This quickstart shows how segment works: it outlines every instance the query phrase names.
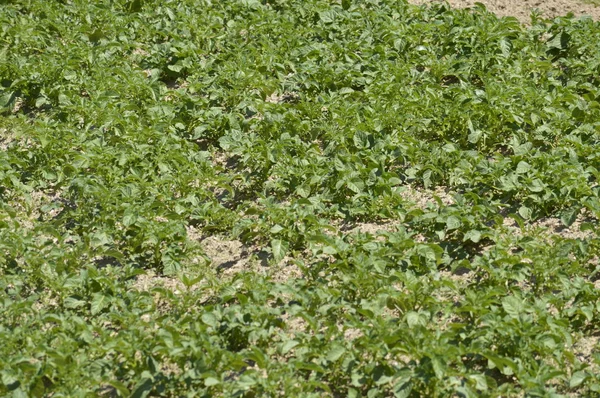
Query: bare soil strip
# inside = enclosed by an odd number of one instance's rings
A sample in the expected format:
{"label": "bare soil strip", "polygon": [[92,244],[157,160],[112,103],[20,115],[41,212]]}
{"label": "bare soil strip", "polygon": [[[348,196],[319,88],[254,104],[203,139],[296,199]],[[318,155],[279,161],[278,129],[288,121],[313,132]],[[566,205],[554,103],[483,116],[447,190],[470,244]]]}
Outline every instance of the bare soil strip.
{"label": "bare soil strip", "polygon": [[[511,16],[515,17],[522,23],[527,24],[531,21],[530,16],[532,11],[538,10],[544,18],[553,18],[566,15],[572,12],[576,17],[586,16],[590,16],[595,20],[600,20],[600,8],[589,2],[569,0],[464,0],[447,0],[452,7],[459,8],[473,8],[477,2],[485,5],[487,9],[500,17],[507,17]],[[439,2],[438,0],[409,0],[410,3],[418,5]]]}

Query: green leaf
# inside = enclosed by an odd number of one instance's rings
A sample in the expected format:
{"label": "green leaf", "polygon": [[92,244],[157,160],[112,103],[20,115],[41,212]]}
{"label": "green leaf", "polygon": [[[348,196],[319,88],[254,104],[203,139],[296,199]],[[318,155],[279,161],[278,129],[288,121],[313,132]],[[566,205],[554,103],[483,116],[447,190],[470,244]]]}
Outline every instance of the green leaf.
{"label": "green leaf", "polygon": [[482,131],[480,130],[475,130],[471,132],[470,132],[467,138],[468,140],[468,142],[475,144],[479,142],[482,136]]}
{"label": "green leaf", "polygon": [[126,211],[123,217],[122,221],[124,226],[128,227],[135,224],[138,218],[137,214],[135,212],[131,211]]}
{"label": "green leaf", "polygon": [[488,384],[485,376],[483,375],[469,375],[468,378],[473,381],[475,382],[475,388],[480,391],[487,391],[488,389]]}
{"label": "green leaf", "polygon": [[280,353],[283,355],[287,354],[290,350],[300,344],[298,341],[294,340],[286,340],[281,346]]}
{"label": "green leaf", "polygon": [[130,392],[126,385],[116,380],[112,380],[107,383],[116,389],[120,396],[124,397],[128,397],[130,396]]}
{"label": "green leaf", "polygon": [[478,142],[479,142],[480,139],[482,135],[482,131],[480,130],[476,130],[470,118],[469,120],[468,118],[467,125],[469,131],[468,140],[469,142],[474,144]]}
{"label": "green leaf", "polygon": [[545,190],[546,186],[540,179],[533,179],[529,185],[527,186],[531,192],[542,192]]}
{"label": "green leaf", "polygon": [[523,219],[527,220],[531,219],[532,214],[532,210],[530,208],[523,205],[519,208],[518,213]]}
{"label": "green leaf", "polygon": [[178,73],[182,71],[184,67],[183,65],[179,64],[172,64],[174,65],[169,65],[166,67],[170,70]]}
{"label": "green leaf", "polygon": [[147,378],[142,380],[134,387],[130,397],[133,398],[143,398],[148,396],[152,390],[152,388],[153,384],[151,378]]}
{"label": "green leaf", "polygon": [[508,57],[509,56],[511,52],[512,46],[511,42],[506,38],[501,38],[499,43],[501,51],[504,57]]}
{"label": "green leaf", "polygon": [[86,305],[87,304],[85,300],[78,299],[74,297],[69,297],[64,300],[64,306],[67,308],[76,309],[74,308],[79,308]]}
{"label": "green leaf", "polygon": [[239,380],[237,384],[242,387],[245,388],[249,388],[257,384],[257,380],[249,375],[242,375]]}
{"label": "green leaf", "polygon": [[35,102],[35,107],[38,108],[39,108],[48,103],[47,99],[45,97],[41,96],[42,97],[38,97]]}
{"label": "green leaf", "polygon": [[410,397],[412,392],[413,392],[413,385],[410,381],[406,383],[400,384],[396,384],[394,388],[393,393],[395,398],[406,398]]}
{"label": "green leaf", "polygon": [[258,0],[241,0],[241,3],[248,7],[252,9],[258,9],[261,5],[260,1]]}
{"label": "green leaf", "polygon": [[364,183],[361,179],[356,178],[349,181],[346,184],[349,189],[355,193],[361,193],[364,189]]}
{"label": "green leaf", "polygon": [[502,301],[502,306],[507,314],[513,318],[519,318],[520,314],[523,312],[524,308],[522,300],[514,296],[506,296]]}
{"label": "green leaf", "polygon": [[91,306],[91,311],[92,315],[96,315],[104,309],[109,305],[110,301],[109,297],[106,296],[100,293],[96,293],[92,295]]}
{"label": "green leaf", "polygon": [[325,23],[330,23],[334,22],[336,18],[336,14],[335,11],[331,10],[327,10],[327,11],[320,12],[319,15],[320,19]]}
{"label": "green leaf", "polygon": [[239,143],[240,137],[236,134],[230,134],[232,135],[227,135],[220,138],[219,139],[219,143],[221,147],[225,150],[229,150],[239,145]]}
{"label": "green leaf", "polygon": [[1,95],[0,96],[0,107],[9,107],[13,100],[14,94],[13,92],[8,92]]}
{"label": "green leaf", "polygon": [[276,263],[279,263],[286,255],[289,247],[289,243],[286,241],[278,239],[274,239],[272,240],[271,241],[271,248],[274,259]]}
{"label": "green leaf", "polygon": [[446,230],[452,230],[460,228],[462,223],[461,222],[459,218],[455,216],[449,216],[446,220]]}
{"label": "green leaf", "polygon": [[523,174],[527,172],[531,169],[531,167],[528,163],[524,161],[520,161],[518,164],[516,169],[516,173],[521,174]]}
{"label": "green leaf", "polygon": [[281,225],[277,224],[270,228],[270,233],[275,234],[279,233],[280,232],[284,229]]}
{"label": "green leaf", "polygon": [[204,313],[201,317],[202,321],[207,325],[208,325],[212,327],[217,327],[219,322],[217,316],[214,314],[210,312],[206,313]]}
{"label": "green leaf", "polygon": [[485,353],[484,355],[488,360],[488,368],[491,369],[498,368],[502,374],[509,376],[513,375],[518,368],[516,364],[511,359],[503,357],[490,353]]}
{"label": "green leaf", "polygon": [[559,32],[547,42],[547,47],[550,49],[557,49],[561,50],[566,49],[568,45],[570,40],[570,36],[568,33],[564,32]]}
{"label": "green leaf", "polygon": [[464,236],[463,241],[465,241],[469,240],[475,243],[478,243],[481,239],[481,231],[475,230],[469,230]]}
{"label": "green leaf", "polygon": [[206,387],[211,387],[217,385],[221,383],[217,378],[213,377],[208,377],[204,379],[204,383]]}
{"label": "green leaf", "polygon": [[576,221],[581,209],[581,206],[574,206],[569,208],[562,211],[560,215],[561,222],[567,227],[569,227]]}
{"label": "green leaf", "polygon": [[583,371],[578,371],[572,374],[569,382],[569,386],[570,388],[574,388],[580,386],[588,377],[588,376],[587,372]]}
{"label": "green leaf", "polygon": [[18,388],[14,390],[13,389],[11,397],[16,398],[28,398],[31,396],[27,393],[25,392],[20,388]]}
{"label": "green leaf", "polygon": [[10,390],[12,390],[16,389],[19,385],[19,381],[15,374],[12,372],[7,370],[3,370],[1,373],[0,371],[2,383]]}
{"label": "green leaf", "polygon": [[334,344],[330,349],[326,357],[327,361],[333,362],[337,361],[346,351],[345,347],[339,344]]}
{"label": "green leaf", "polygon": [[143,4],[143,0],[132,0],[127,4],[129,4],[128,8],[129,12],[137,12],[141,11]]}
{"label": "green leaf", "polygon": [[421,326],[425,326],[427,322],[425,318],[421,316],[422,315],[417,312],[413,311],[411,311],[406,314],[406,320],[409,327],[413,327],[421,325]]}
{"label": "green leaf", "polygon": [[366,133],[362,131],[358,131],[354,134],[353,139],[353,141],[355,146],[360,149],[364,149],[369,148],[370,144],[369,139],[369,135]]}
{"label": "green leaf", "polygon": [[432,365],[435,374],[438,379],[442,379],[445,377],[447,370],[447,366],[445,362],[441,358],[437,357],[432,357],[431,360]]}

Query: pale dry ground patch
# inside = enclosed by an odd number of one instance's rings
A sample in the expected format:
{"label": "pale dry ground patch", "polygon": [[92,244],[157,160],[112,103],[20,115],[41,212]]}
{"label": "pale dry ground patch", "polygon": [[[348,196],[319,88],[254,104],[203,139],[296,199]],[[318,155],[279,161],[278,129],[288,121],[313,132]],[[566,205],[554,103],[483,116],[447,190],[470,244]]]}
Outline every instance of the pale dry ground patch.
{"label": "pale dry ground patch", "polygon": [[592,230],[583,227],[588,224],[597,224],[598,220],[586,211],[582,211],[577,217],[574,223],[568,227],[564,225],[560,218],[552,217],[546,217],[530,222],[525,222],[522,230],[513,218],[505,217],[503,221],[503,225],[506,229],[506,234],[517,237],[521,237],[527,235],[536,235],[543,239],[549,245],[553,244],[553,238],[560,237],[558,238],[573,240],[584,240],[593,238],[596,233]]}
{"label": "pale dry ground patch", "polygon": [[[454,199],[446,187],[439,187],[432,189],[417,188],[407,185],[400,189],[399,194],[406,202],[406,210],[410,211],[416,209],[425,209],[432,206],[434,207],[438,205],[438,199],[445,207],[455,203]],[[341,231],[347,234],[356,234],[358,233],[376,235],[383,232],[393,232],[397,231],[398,227],[402,226],[402,222],[398,220],[384,220],[380,222],[363,222],[348,224],[341,223],[333,225],[338,227]],[[424,242],[424,237],[418,235],[414,238],[419,242]]]}
{"label": "pale dry ground patch", "polygon": [[574,344],[573,349],[575,355],[579,361],[588,365],[591,372],[598,374],[600,371],[600,366],[594,360],[593,355],[600,352],[600,336],[585,336],[581,338]]}
{"label": "pale dry ground patch", "polygon": [[[0,151],[7,151],[11,148],[16,147],[23,149],[35,148],[39,147],[39,143],[35,142],[32,138],[26,136],[18,132],[16,132],[7,128],[0,128]],[[18,101],[17,101],[13,110],[13,111],[18,112],[23,103]]]}
{"label": "pale dry ground patch", "polygon": [[[50,190],[34,190],[28,193],[24,193],[19,197],[13,198],[6,203],[14,212],[12,220],[17,222],[19,227],[27,231],[32,231],[35,227],[35,223],[39,221],[50,221],[60,216],[62,212],[74,205],[69,201],[64,198],[64,193],[60,191],[48,189]],[[53,236],[51,240],[58,241]]]}
{"label": "pale dry ground patch", "polygon": [[[147,271],[146,273],[137,276],[135,281],[132,285],[132,289],[142,292],[146,292],[156,287],[162,287],[171,291],[175,294],[181,294],[187,291],[186,286],[177,278],[158,275],[152,271]],[[195,290],[195,286],[191,286],[190,290]]]}
{"label": "pale dry ground patch", "polygon": [[240,272],[258,272],[271,277],[273,281],[283,283],[291,277],[298,277],[302,274],[295,264],[292,257],[286,256],[277,265],[270,262],[270,254],[258,246],[249,246],[236,239],[231,239],[221,236],[204,236],[201,231],[193,227],[187,227],[188,236],[190,240],[199,242],[206,256],[210,261],[210,266],[225,277],[234,275]]}
{"label": "pale dry ground patch", "polygon": [[[589,16],[596,20],[600,20],[600,7],[596,7],[593,3],[593,1],[587,2],[580,0],[447,0],[452,7],[459,8],[473,8],[478,2],[484,4],[488,10],[500,17],[516,17],[522,24],[528,24],[531,22],[530,15],[533,10],[540,12],[543,17],[551,19],[560,16],[564,16],[572,12],[576,17]],[[409,0],[410,3],[417,5],[436,3],[440,3],[440,0]]]}
{"label": "pale dry ground patch", "polygon": [[0,128],[0,151],[7,151],[10,146],[15,140],[15,134],[7,129],[6,128],[2,128],[1,130]]}
{"label": "pale dry ground patch", "polygon": [[[269,276],[274,283],[285,283],[292,278],[298,278],[302,276],[301,270],[297,267],[293,258],[289,256],[284,257],[279,264],[270,263],[270,255],[265,251],[257,247],[247,246],[240,241],[222,236],[206,236],[198,228],[187,226],[188,238],[201,246],[204,255],[191,259],[191,264],[199,264],[206,265],[216,272],[220,279],[230,279],[241,272],[251,272]],[[157,274],[153,271],[148,271],[144,274],[138,275],[132,285],[133,289],[140,291],[148,291],[155,287],[162,287],[171,291],[175,294],[184,294],[188,289],[177,276],[166,276]],[[198,289],[202,284],[203,278],[190,288],[191,292]]]}
{"label": "pale dry ground patch", "polygon": [[405,186],[399,193],[402,198],[413,205],[413,208],[423,209],[433,205],[433,206],[437,205],[436,197],[441,201],[443,205],[448,206],[453,204],[456,202],[448,188],[441,186],[431,189],[417,188],[409,186]]}
{"label": "pale dry ground patch", "polygon": [[[369,222],[359,223],[353,224],[345,227],[347,234],[367,234],[376,235],[382,232],[394,232],[398,226],[403,225],[398,221],[392,220],[379,223],[373,223]],[[341,230],[344,231],[344,229]]]}
{"label": "pale dry ground patch", "polygon": [[265,102],[270,103],[276,103],[274,104],[284,103],[297,102],[300,97],[298,93],[294,92],[284,92],[280,94],[276,92],[275,92],[265,99]]}

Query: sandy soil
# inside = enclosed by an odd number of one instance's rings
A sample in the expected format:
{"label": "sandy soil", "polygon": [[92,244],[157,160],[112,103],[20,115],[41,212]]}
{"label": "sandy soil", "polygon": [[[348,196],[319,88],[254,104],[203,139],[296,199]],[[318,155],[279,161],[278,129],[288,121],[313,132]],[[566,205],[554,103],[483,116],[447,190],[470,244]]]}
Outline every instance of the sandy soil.
{"label": "sandy soil", "polygon": [[[476,2],[484,3],[489,10],[499,16],[514,16],[522,22],[526,24],[530,22],[530,15],[532,10],[537,9],[545,18],[553,18],[559,16],[563,16],[571,12],[577,16],[590,16],[596,20],[600,20],[600,8],[593,5],[582,0],[447,0],[452,7],[463,8],[473,7]],[[425,4],[435,2],[440,0],[408,0],[414,4]]]}

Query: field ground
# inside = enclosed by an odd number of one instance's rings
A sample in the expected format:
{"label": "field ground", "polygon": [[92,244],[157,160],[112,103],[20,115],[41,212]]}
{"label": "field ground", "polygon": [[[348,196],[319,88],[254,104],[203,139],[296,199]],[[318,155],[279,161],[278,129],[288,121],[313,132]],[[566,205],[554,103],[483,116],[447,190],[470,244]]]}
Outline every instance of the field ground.
{"label": "field ground", "polygon": [[[0,6],[0,44],[0,396],[160,396],[443,397],[594,396],[600,394],[600,25],[589,18],[530,19],[507,3],[490,2],[490,9],[518,16],[528,26],[481,9],[449,9],[443,5],[417,6],[394,0],[91,1],[18,1]],[[557,2],[544,2],[549,18],[566,10]],[[595,15],[593,6],[577,5],[573,11]]]}
{"label": "field ground", "polygon": [[[596,20],[600,20],[600,9],[598,0],[492,0],[484,0],[480,1],[472,0],[449,0],[448,3],[452,6],[458,8],[464,8],[473,7],[478,2],[483,4],[492,12],[499,16],[513,16],[523,23],[527,24],[530,23],[530,15],[532,10],[536,9],[546,18],[552,18],[564,16],[571,12],[577,16],[590,16]],[[425,4],[435,2],[430,0],[410,0],[414,4]]]}

